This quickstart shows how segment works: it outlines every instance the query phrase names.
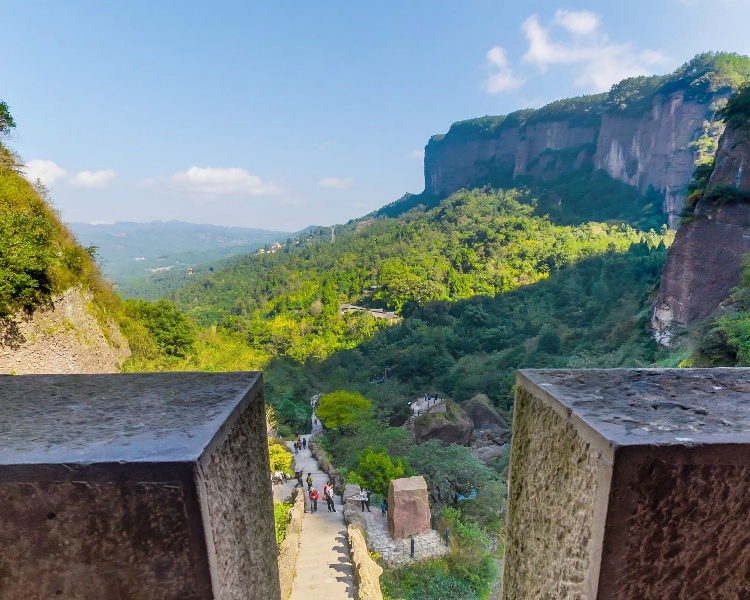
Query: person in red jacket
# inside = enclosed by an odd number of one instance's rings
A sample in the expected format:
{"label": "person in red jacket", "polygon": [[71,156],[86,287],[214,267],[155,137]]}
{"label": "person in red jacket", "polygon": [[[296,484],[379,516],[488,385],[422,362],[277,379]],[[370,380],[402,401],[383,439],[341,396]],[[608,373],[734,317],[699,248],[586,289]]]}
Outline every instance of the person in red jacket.
{"label": "person in red jacket", "polygon": [[309,491],[309,497],[311,509],[311,513],[317,512],[317,502],[319,498],[319,493],[316,488],[312,487]]}

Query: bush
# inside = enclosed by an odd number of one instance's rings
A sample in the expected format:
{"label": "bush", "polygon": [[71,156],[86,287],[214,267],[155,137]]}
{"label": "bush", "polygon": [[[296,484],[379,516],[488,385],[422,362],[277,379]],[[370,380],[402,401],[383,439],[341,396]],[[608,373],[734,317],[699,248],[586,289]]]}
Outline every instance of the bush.
{"label": "bush", "polygon": [[375,452],[368,446],[359,456],[357,468],[349,474],[349,480],[353,483],[365,487],[379,495],[384,496],[388,494],[388,490],[391,480],[405,477],[406,471],[400,458],[394,463],[385,452]]}
{"label": "bush", "polygon": [[287,527],[290,521],[290,516],[289,512],[292,507],[292,503],[288,502],[274,502],[274,515],[276,540],[278,547],[284,541]]}
{"label": "bush", "polygon": [[293,457],[285,443],[279,439],[269,438],[268,441],[270,469],[272,473],[278,470],[283,472],[290,476],[294,475],[291,468]]}

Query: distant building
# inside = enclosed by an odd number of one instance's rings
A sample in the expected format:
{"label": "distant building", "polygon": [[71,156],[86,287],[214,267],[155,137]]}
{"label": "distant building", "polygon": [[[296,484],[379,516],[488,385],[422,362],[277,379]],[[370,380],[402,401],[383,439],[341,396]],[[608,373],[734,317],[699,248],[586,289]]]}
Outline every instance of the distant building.
{"label": "distant building", "polygon": [[193,275],[194,272],[192,267],[191,267],[187,269],[187,274],[189,275]]}

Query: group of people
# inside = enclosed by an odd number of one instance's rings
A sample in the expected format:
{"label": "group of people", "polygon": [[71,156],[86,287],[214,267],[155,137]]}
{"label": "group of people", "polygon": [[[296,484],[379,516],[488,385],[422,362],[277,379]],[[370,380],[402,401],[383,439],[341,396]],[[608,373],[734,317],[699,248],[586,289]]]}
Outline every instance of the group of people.
{"label": "group of people", "polygon": [[300,437],[294,442],[293,446],[295,451],[295,454],[298,454],[300,450],[305,449],[307,446],[307,442],[306,438],[302,437]]}
{"label": "group of people", "polygon": [[[320,497],[320,492],[313,485],[313,479],[311,474],[308,474],[306,481],[308,486],[308,497],[310,504],[310,512],[312,513],[316,512],[318,507],[317,504]],[[328,512],[336,512],[335,505],[333,483],[329,480],[323,488],[323,497],[327,504],[327,508]]]}

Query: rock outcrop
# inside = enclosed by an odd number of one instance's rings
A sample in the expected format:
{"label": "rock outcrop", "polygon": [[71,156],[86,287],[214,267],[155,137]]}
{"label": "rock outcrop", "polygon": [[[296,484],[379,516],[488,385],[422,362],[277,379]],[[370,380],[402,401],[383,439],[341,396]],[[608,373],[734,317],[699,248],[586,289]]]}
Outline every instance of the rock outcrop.
{"label": "rock outcrop", "polygon": [[29,315],[22,312],[10,319],[0,320],[0,374],[59,374],[82,373],[112,373],[120,371],[120,366],[130,354],[128,343],[121,334],[116,323],[110,319],[105,322],[97,316],[92,295],[82,287],[75,287],[54,298],[50,304],[39,308]]}
{"label": "rock outcrop", "polygon": [[484,394],[479,394],[468,400],[462,403],[462,407],[477,428],[496,428],[500,430],[508,430],[507,424],[492,403],[488,396]]}
{"label": "rock outcrop", "polygon": [[610,93],[553,103],[536,111],[529,110],[512,113],[506,117],[486,117],[454,124],[447,134],[433,136],[425,148],[425,195],[444,197],[462,188],[486,184],[505,185],[520,177],[551,180],[566,171],[584,169],[601,171],[645,193],[651,188],[663,194],[663,212],[669,215],[670,227],[676,227],[696,160],[712,152],[724,126],[715,119],[715,112],[731,95],[732,85],[722,79],[706,84],[706,80],[715,76],[710,60],[718,60],[719,55],[701,55],[672,74],[658,79],[654,88],[649,81],[626,80],[615,86]]}
{"label": "rock outcrop", "polygon": [[[692,219],[681,227],[670,250],[663,270],[659,294],[654,305],[651,323],[655,339],[663,345],[670,345],[676,329],[696,323],[706,318],[728,298],[731,290],[739,283],[745,259],[750,251],[750,204],[742,200],[742,195],[750,195],[750,178],[743,177],[743,170],[750,162],[750,129],[743,127],[728,127],[721,138],[715,160],[715,166],[702,199],[697,203]],[[718,195],[726,200],[728,195],[735,195],[730,201],[716,201]]]}
{"label": "rock outcrop", "polygon": [[472,421],[460,406],[450,401],[446,401],[429,412],[418,417],[414,423],[414,430],[415,438],[419,442],[431,439],[439,439],[448,443],[454,443],[466,446],[470,445],[474,426]]}

